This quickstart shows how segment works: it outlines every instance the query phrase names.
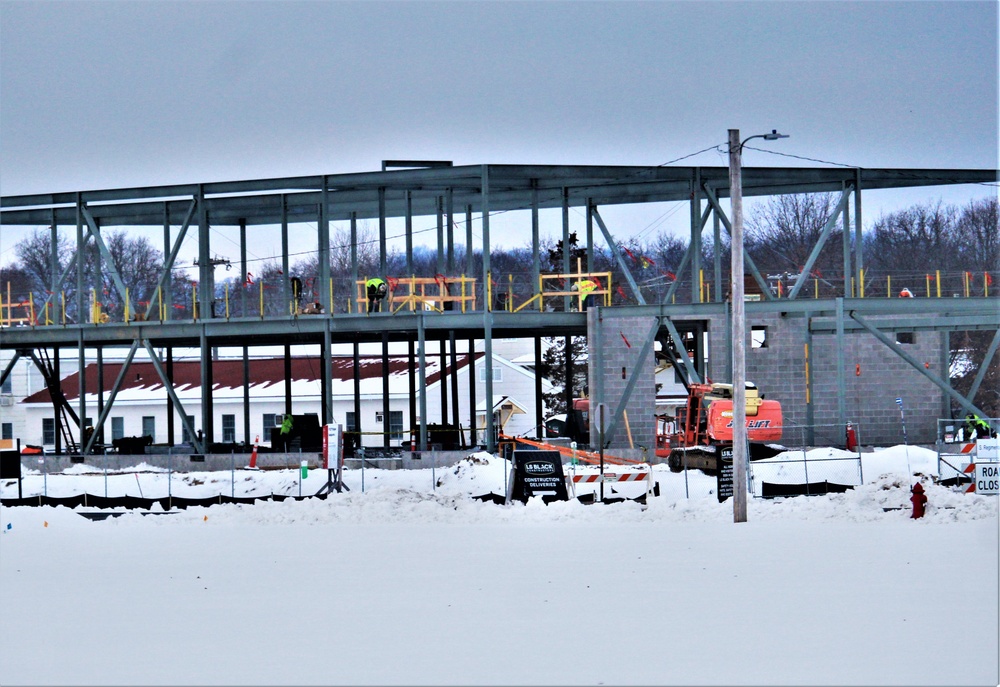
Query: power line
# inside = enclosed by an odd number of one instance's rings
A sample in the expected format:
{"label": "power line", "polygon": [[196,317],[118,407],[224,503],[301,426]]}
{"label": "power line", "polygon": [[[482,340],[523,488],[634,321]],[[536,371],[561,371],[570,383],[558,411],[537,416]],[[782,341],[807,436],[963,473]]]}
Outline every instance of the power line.
{"label": "power line", "polygon": [[[776,151],[775,150],[763,149],[745,145],[744,148],[773,155],[792,158],[812,162],[862,170],[871,169],[862,166],[830,161],[826,160]],[[901,173],[902,176],[913,179],[932,181],[945,181],[955,183],[967,183],[970,185],[978,185],[993,188],[1000,186],[1000,184],[993,182],[963,182],[962,180],[947,176],[932,176],[924,174]]]}

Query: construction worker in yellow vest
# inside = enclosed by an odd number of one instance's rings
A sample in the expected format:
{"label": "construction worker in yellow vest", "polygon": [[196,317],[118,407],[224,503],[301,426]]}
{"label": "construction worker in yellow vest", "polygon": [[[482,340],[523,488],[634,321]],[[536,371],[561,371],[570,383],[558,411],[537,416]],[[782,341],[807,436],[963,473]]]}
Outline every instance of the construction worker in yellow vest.
{"label": "construction worker in yellow vest", "polygon": [[381,311],[381,304],[388,292],[388,287],[386,283],[383,279],[376,277],[366,280],[366,290],[368,301],[368,312]]}
{"label": "construction worker in yellow vest", "polygon": [[580,291],[582,297],[581,304],[581,311],[587,311],[588,308],[593,297],[593,292],[599,288],[600,284],[594,280],[586,279],[582,279],[575,284],[571,289]]}

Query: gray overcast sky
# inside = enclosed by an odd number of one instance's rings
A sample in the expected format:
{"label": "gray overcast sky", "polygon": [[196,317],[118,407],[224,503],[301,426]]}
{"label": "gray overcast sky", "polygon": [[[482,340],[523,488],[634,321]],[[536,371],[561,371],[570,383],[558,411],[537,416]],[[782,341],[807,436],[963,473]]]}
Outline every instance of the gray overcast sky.
{"label": "gray overcast sky", "polygon": [[[744,136],[777,128],[792,138],[760,145],[781,153],[865,167],[996,168],[998,157],[998,2],[324,2],[0,2],[0,192],[4,195],[375,170],[389,158],[447,159],[459,164],[501,163],[658,165],[725,141],[728,128],[739,128]],[[904,196],[906,203],[942,198],[952,203],[997,192],[982,186],[957,192],[939,188]],[[816,164],[749,150],[743,164],[770,166]],[[726,165],[723,154],[711,150],[676,164]],[[0,241],[0,261],[9,256],[10,237]],[[879,209],[866,198],[866,220]]]}

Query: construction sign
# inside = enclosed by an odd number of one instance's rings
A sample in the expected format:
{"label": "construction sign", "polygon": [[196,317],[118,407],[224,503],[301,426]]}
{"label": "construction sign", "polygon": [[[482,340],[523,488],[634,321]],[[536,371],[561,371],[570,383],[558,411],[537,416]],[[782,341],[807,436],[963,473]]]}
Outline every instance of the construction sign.
{"label": "construction sign", "polygon": [[963,472],[972,476],[972,484],[966,489],[966,493],[977,493],[983,495],[995,495],[1000,494],[1000,458],[1000,439],[978,439],[975,444],[976,448],[976,461],[965,466]]}
{"label": "construction sign", "polygon": [[543,495],[556,500],[569,500],[561,456],[558,451],[542,450],[514,450],[513,455],[512,473],[508,487],[506,502],[510,503],[514,499],[525,503],[531,496]]}
{"label": "construction sign", "polygon": [[322,438],[322,448],[323,468],[330,470],[339,470],[343,463],[343,429],[341,425],[337,424],[329,424],[324,426]]}

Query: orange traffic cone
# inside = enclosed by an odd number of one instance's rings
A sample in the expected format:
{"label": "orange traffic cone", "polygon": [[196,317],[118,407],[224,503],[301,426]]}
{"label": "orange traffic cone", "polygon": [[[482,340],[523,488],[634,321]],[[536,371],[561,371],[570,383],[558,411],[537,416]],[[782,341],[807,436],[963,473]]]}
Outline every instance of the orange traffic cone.
{"label": "orange traffic cone", "polygon": [[250,460],[249,469],[256,469],[256,464],[258,452],[258,447],[257,445],[259,441],[259,435],[256,435],[255,441],[251,455]]}

